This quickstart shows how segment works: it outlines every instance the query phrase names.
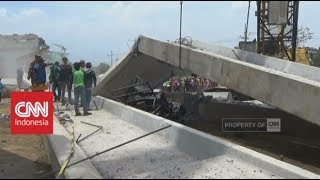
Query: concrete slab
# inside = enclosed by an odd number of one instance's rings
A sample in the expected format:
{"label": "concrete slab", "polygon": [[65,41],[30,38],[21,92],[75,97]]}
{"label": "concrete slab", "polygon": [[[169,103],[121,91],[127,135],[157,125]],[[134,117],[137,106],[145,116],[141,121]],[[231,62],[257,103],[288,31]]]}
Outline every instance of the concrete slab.
{"label": "concrete slab", "polygon": [[[107,149],[167,125],[173,125],[170,128],[150,136],[131,143],[91,159],[92,164],[96,168],[103,178],[228,178],[320,178],[320,176],[305,170],[229,142],[221,138],[215,137],[182,125],[120,103],[101,97],[96,97],[97,105],[103,106],[102,110],[92,111],[94,115],[86,116],[74,117],[74,111],[64,111],[68,114],[75,120],[74,126],[76,130],[76,137],[81,133],[82,137],[93,132],[97,128],[86,125],[79,121],[83,121],[98,125],[103,126],[104,130],[93,135],[80,143],[81,148],[87,156]],[[67,124],[66,128],[70,130],[71,126]]]}
{"label": "concrete slab", "polygon": [[179,166],[168,166],[165,168],[154,171],[141,174],[137,176],[133,176],[128,178],[151,179],[165,179],[169,178],[178,179],[209,179],[214,178],[229,179],[266,179],[264,178],[273,179],[277,179],[282,178],[269,172],[263,171],[263,170],[245,162],[243,160],[232,157],[225,155],[207,159],[193,162]]}
{"label": "concrete slab", "polygon": [[128,85],[134,78],[137,75],[151,82],[154,88],[170,76],[170,71],[179,68],[210,79],[229,88],[258,100],[271,106],[275,107],[304,119],[314,124],[320,125],[318,109],[320,105],[320,77],[320,69],[315,67],[308,66],[301,64],[239,50],[232,49],[203,43],[193,43],[198,48],[193,48],[182,46],[182,52],[181,67],[179,63],[179,45],[174,43],[161,41],[151,38],[140,36],[135,46],[133,47],[134,51],[129,53],[118,61],[104,76],[99,84],[93,91],[94,95],[100,95],[106,97],[110,97],[111,89]]}
{"label": "concrete slab", "polygon": [[[121,58],[101,77],[99,83],[98,81],[97,87],[93,89],[93,95],[101,95],[105,97],[112,97],[111,91],[118,88],[134,84],[137,76],[142,77],[143,79],[148,81],[150,85],[154,88],[160,85],[165,81],[172,75],[174,67],[162,62],[157,60],[152,57],[145,55],[141,55],[137,56],[131,52]],[[155,67],[157,68],[150,68]]]}
{"label": "concrete slab", "polygon": [[219,99],[232,100],[232,96],[231,92],[203,92],[204,96],[210,96],[214,99]]}
{"label": "concrete slab", "polygon": [[[318,80],[320,76],[320,69],[291,62],[278,59],[269,60],[267,56],[258,55],[251,53],[249,58],[258,59],[265,59],[268,66],[264,66],[238,60],[227,56],[219,51],[220,54],[191,48],[183,46],[182,51],[181,69],[187,70],[204,77],[214,80],[218,83],[236,91],[254,98],[267,104],[281,109],[285,111],[296,115],[312,123],[320,125],[318,109],[320,105],[320,84]],[[173,43],[165,42],[145,37],[141,37],[138,45],[138,49],[140,53],[147,55],[176,67],[179,67],[179,45]],[[283,65],[283,70],[276,69],[277,64]],[[296,69],[306,74],[298,73]],[[250,53],[243,51],[242,54]],[[244,57],[248,58],[249,55]]]}
{"label": "concrete slab", "polygon": [[193,41],[192,45],[198,49],[216,54],[233,59],[236,59],[245,62],[276,70],[286,73],[304,77],[304,78],[316,81],[320,81],[319,71],[319,67],[309,66],[304,64],[291,62],[291,61],[281,59],[262,55],[241,50],[225,47],[218,45],[197,41]]}

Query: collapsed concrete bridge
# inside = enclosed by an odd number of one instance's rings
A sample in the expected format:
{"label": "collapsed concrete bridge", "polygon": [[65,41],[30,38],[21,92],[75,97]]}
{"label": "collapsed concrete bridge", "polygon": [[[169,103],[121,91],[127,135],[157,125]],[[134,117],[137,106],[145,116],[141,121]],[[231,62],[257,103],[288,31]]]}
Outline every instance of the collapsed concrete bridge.
{"label": "collapsed concrete bridge", "polygon": [[182,46],[181,51],[181,63],[179,57],[179,45],[172,42],[166,42],[143,36],[140,36],[133,47],[132,51],[116,62],[104,75],[101,80],[93,91],[94,95],[100,95],[106,97],[111,97],[110,93],[112,89],[119,88],[134,83],[135,76],[139,76],[148,81],[153,88],[157,87],[170,77],[176,69],[181,69],[205,77],[236,91],[249,96],[258,100],[304,119],[314,124],[320,125],[318,107],[320,107],[320,69],[315,67],[257,54],[235,49],[212,45],[199,42],[194,42],[192,47]]}
{"label": "collapsed concrete bridge", "polygon": [[[58,172],[70,155],[75,143],[75,147],[74,157],[69,162],[74,165],[65,169],[64,178],[148,178],[152,179],[159,178],[319,178],[319,175],[257,152],[215,136],[207,134],[161,117],[112,100],[112,90],[133,84],[137,75],[147,81],[154,89],[170,77],[179,68],[211,79],[223,85],[276,107],[301,117],[312,123],[319,125],[316,109],[319,105],[319,69],[312,67],[233,49],[196,42],[192,44],[198,48],[182,46],[181,53],[181,65],[179,61],[179,45],[169,42],[165,42],[141,36],[133,47],[132,51],[119,60],[103,75],[94,91],[94,103],[97,107],[92,116],[81,116],[75,117],[71,108],[55,106],[57,111],[54,123],[54,134],[45,137],[44,141],[49,152],[54,172]],[[59,114],[63,114],[75,120],[71,123],[60,123]],[[135,141],[131,140],[164,127],[168,128],[147,137]],[[96,129],[87,125],[92,122],[94,126],[102,128],[101,132],[91,135]],[[85,135],[86,140],[76,143],[81,135]],[[120,147],[125,142],[131,143]],[[69,136],[74,131],[74,137]],[[110,152],[104,149],[113,149]],[[102,154],[97,152],[108,152]]]}

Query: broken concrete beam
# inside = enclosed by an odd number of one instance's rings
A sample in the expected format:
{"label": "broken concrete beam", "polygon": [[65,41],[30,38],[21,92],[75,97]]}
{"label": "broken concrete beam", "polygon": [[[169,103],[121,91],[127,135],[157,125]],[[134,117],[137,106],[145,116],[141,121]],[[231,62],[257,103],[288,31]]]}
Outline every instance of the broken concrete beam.
{"label": "broken concrete beam", "polygon": [[[224,48],[213,48],[208,47],[206,51],[198,49],[182,46],[181,50],[181,65],[179,58],[179,45],[174,43],[166,42],[142,36],[141,35],[136,44],[135,51],[128,54],[117,62],[109,71],[105,73],[97,87],[93,91],[95,95],[100,95],[106,97],[110,97],[110,90],[118,88],[123,86],[130,85],[137,75],[147,80],[152,84],[153,88],[159,85],[168,78],[173,70],[179,68],[210,79],[229,88],[287,112],[293,114],[310,122],[315,124],[320,125],[318,109],[320,106],[320,84],[319,80],[320,74],[320,69],[284,60],[238,50],[235,51],[237,55],[231,55],[230,49]],[[215,52],[208,52],[210,50]]]}
{"label": "broken concrete beam", "polygon": [[[192,72],[193,73],[210,79],[229,88],[254,98],[272,106],[277,107],[289,113],[294,114],[310,122],[320,125],[318,106],[320,108],[320,83],[311,77],[320,77],[320,68],[305,66],[300,70],[304,72],[304,77],[298,74],[296,70],[299,64],[279,59],[273,59],[272,63],[267,68],[263,66],[242,61],[217,54],[183,46],[182,51],[181,68]],[[166,42],[141,36],[138,46],[139,52],[179,68],[179,45],[174,43]],[[272,67],[277,67],[276,64],[286,67],[293,66],[292,70],[285,72]],[[251,52],[251,58],[261,58],[268,59],[268,57],[259,55],[255,56]],[[242,51],[243,54],[250,53]]]}
{"label": "broken concrete beam", "polygon": [[93,95],[99,95],[111,98],[112,96],[111,91],[115,89],[134,84],[137,76],[141,77],[149,83],[152,88],[158,87],[160,85],[172,75],[174,67],[173,67],[166,63],[161,62],[154,58],[146,55],[140,54],[142,55],[137,56],[130,52],[125,56],[123,58],[119,58],[119,60],[102,76],[100,81],[97,85],[97,87],[93,89]]}
{"label": "broken concrete beam", "polygon": [[299,76],[312,80],[316,81],[320,81],[319,71],[318,67],[311,66],[299,63],[295,63],[290,61],[277,58],[249,52],[231,48],[225,47],[218,45],[210,44],[197,41],[193,41],[192,45],[198,49],[201,49],[205,51],[221,55],[230,58],[235,59],[264,67],[280,71],[282,72]]}

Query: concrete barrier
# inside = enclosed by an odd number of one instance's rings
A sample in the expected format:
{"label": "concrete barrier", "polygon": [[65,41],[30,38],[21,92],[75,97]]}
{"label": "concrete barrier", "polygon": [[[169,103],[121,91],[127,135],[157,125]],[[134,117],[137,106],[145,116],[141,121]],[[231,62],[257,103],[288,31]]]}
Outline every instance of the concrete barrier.
{"label": "concrete barrier", "polygon": [[[66,129],[62,126],[56,118],[54,118],[54,135],[47,135],[43,137],[43,141],[45,145],[48,152],[49,157],[52,169],[55,170],[60,169],[64,162],[68,157],[71,152],[71,139],[70,135]],[[102,179],[100,174],[90,161],[85,161],[66,169],[63,177],[67,179]],[[71,164],[82,159],[87,158],[87,156],[79,146],[75,143],[75,152],[73,157],[68,164]],[[57,175],[58,173],[54,174]]]}
{"label": "concrete barrier", "polygon": [[[172,143],[181,151],[200,161],[213,161],[212,158],[217,158],[221,156],[225,156],[232,160],[246,163],[250,165],[271,173],[277,177],[286,178],[320,178],[320,176],[318,175],[300,168],[278,160],[238,145],[232,143],[217,137],[209,135],[188,127],[154,115],[114,101],[101,97],[96,97],[101,101],[105,101],[103,109],[106,111],[109,109],[120,109],[117,111],[111,111],[112,115],[118,116],[120,121],[122,120],[126,121],[147,131],[151,131],[163,127],[168,124],[172,125],[172,127],[159,133],[159,134]],[[121,114],[119,114],[121,108]],[[238,177],[241,177],[240,173]]]}

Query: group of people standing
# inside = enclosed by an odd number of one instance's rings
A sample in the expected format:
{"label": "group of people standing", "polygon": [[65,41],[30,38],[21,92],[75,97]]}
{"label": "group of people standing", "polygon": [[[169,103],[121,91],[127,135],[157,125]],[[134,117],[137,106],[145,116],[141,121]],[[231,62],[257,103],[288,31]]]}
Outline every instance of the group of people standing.
{"label": "group of people standing", "polygon": [[169,79],[170,80],[165,83],[164,83],[162,88],[163,88],[165,92],[194,92],[203,91],[214,87],[218,84],[215,82],[205,78],[197,77],[191,76],[193,77],[173,77]]}
{"label": "group of people standing", "polygon": [[[35,56],[35,59],[30,65],[28,73],[28,79],[31,79],[32,86],[45,85],[46,81],[46,67],[50,66],[49,84],[52,84],[52,89],[54,97],[54,102],[61,102],[62,107],[66,105],[66,99],[65,94],[67,90],[68,96],[68,104],[72,104],[72,86],[74,89],[74,99],[75,97],[74,105],[76,116],[81,115],[79,107],[83,107],[83,115],[91,115],[89,106],[90,107],[92,92],[92,87],[96,85],[96,75],[92,68],[91,62],[86,63],[83,59],[82,61],[73,63],[73,66],[68,60],[68,58],[64,57],[62,59],[62,63],[58,62],[52,63],[45,63],[45,60],[40,56]],[[18,69],[17,74],[18,86],[22,80],[20,71]],[[78,104],[80,99],[80,105]]]}

